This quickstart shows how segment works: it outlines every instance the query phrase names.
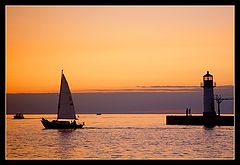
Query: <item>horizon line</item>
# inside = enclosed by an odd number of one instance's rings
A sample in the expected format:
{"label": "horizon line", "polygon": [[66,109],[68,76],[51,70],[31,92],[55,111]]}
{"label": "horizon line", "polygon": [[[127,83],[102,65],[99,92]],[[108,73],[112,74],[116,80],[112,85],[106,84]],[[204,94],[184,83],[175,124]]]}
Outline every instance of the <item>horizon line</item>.
{"label": "horizon line", "polygon": [[[196,92],[203,87],[199,86],[177,86],[165,85],[161,86],[155,85],[151,85],[149,86],[136,86],[136,88],[126,88],[108,89],[95,89],[77,90],[72,90],[72,93],[112,93],[137,92]],[[50,94],[59,93],[58,89],[57,91],[47,91],[39,92],[35,91],[31,92],[5,92],[5,94]],[[234,85],[219,85],[221,86],[216,86],[221,88],[228,87],[234,87]]]}

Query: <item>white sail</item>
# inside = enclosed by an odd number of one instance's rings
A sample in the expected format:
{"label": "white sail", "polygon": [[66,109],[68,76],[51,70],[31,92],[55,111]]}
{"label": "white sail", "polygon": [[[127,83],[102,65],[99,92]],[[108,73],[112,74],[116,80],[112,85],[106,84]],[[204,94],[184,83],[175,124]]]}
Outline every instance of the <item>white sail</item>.
{"label": "white sail", "polygon": [[73,102],[71,93],[66,79],[62,71],[61,81],[60,90],[59,98],[58,109],[58,119],[76,119],[75,111]]}

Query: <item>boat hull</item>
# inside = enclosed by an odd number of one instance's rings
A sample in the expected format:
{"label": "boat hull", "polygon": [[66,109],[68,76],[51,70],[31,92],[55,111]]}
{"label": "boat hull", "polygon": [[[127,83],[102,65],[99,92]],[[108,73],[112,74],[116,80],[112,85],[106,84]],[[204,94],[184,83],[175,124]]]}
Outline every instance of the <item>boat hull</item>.
{"label": "boat hull", "polygon": [[14,116],[13,119],[24,119],[24,117]]}
{"label": "boat hull", "polygon": [[14,119],[24,119],[24,117],[22,113],[18,113],[14,115],[13,118]]}
{"label": "boat hull", "polygon": [[54,121],[49,121],[46,119],[42,119],[41,122],[46,129],[72,129],[83,128],[83,124],[75,124],[68,122],[64,121],[60,121],[52,120]]}

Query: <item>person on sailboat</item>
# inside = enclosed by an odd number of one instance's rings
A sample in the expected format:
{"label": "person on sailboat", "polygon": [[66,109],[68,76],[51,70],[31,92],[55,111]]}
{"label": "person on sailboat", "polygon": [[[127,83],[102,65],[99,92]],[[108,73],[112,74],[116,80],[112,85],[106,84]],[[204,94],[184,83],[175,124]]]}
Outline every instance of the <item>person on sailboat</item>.
{"label": "person on sailboat", "polygon": [[76,121],[75,120],[71,123],[74,125],[76,125]]}

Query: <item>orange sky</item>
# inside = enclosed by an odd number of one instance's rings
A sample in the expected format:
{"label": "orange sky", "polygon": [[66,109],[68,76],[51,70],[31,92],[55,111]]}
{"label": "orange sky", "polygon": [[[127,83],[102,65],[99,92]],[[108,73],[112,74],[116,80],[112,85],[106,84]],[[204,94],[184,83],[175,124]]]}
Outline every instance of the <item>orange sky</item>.
{"label": "orange sky", "polygon": [[59,92],[61,68],[63,69],[72,91],[99,89],[131,88],[136,86],[159,85],[200,85],[203,75],[209,70],[218,85],[233,85],[234,80],[234,6],[152,6],[138,7],[115,6],[108,7],[58,6],[6,6],[6,93],[46,92]]}

